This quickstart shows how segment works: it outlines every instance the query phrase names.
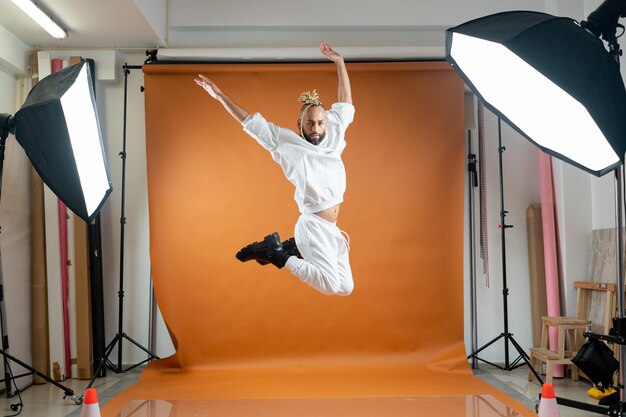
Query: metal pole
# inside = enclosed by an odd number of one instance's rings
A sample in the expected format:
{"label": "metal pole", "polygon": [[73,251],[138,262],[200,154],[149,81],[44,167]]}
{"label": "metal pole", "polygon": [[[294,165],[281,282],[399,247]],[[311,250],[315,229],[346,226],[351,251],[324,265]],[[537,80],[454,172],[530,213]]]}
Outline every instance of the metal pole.
{"label": "metal pole", "polygon": [[[2,268],[1,253],[0,254],[0,333],[2,350],[8,353],[9,345],[8,333],[6,317],[6,310],[4,300],[4,292]],[[3,356],[5,389],[6,397],[9,398],[12,394],[11,383],[12,379],[10,373],[10,364],[6,356]],[[0,137],[0,197],[2,192],[2,181],[3,165],[5,153],[5,146],[7,137]]]}
{"label": "metal pole", "polygon": [[[471,131],[468,129],[468,189],[469,243],[470,304],[471,326],[471,352],[475,351],[478,347],[477,336],[477,304],[476,281],[476,267],[475,258],[476,254],[475,245],[475,208],[474,189],[477,185],[476,156],[472,151],[472,138]],[[478,368],[478,360],[472,355],[471,362],[472,369]]]}
{"label": "metal pole", "polygon": [[[499,167],[500,187],[500,219],[502,262],[502,278],[503,286],[502,290],[503,300],[503,311],[504,333],[505,335],[509,335],[508,324],[508,289],[506,271],[506,228],[511,227],[506,225],[505,219],[507,212],[504,207],[503,166],[503,154],[506,149],[502,144],[501,133],[501,119],[498,118]],[[508,340],[504,343],[505,361],[505,368],[509,369],[509,351]]]}
{"label": "metal pole", "polygon": [[[623,178],[623,167],[620,167],[615,170],[616,186],[616,197],[617,203],[616,207],[617,229],[617,240],[616,244],[617,252],[617,294],[618,308],[617,315],[620,319],[624,317],[624,281],[623,258],[623,226],[622,211],[624,199],[622,190]],[[624,375],[626,371],[626,345],[620,343],[620,365],[618,385],[620,389],[620,401],[623,405],[626,398],[624,390]]]}
{"label": "metal pole", "polygon": [[[124,234],[126,219],[124,214],[125,212],[125,188],[126,166],[126,150],[127,96],[128,75],[130,71],[124,67],[124,106],[123,129],[123,139],[122,150],[119,154],[122,160],[122,178],[121,201],[120,232],[120,259],[119,282],[119,286],[118,297],[119,301],[118,312],[118,335],[123,334],[123,309],[124,287],[124,243],[125,241]],[[117,365],[118,369],[122,369],[122,344],[120,340],[120,344],[118,348],[118,360]]]}
{"label": "metal pole", "polygon": [[[623,183],[623,166],[619,166],[615,171],[617,192],[616,193],[617,205],[616,209],[617,223],[617,240],[616,244],[617,252],[617,265],[616,269],[617,273],[617,317],[621,319],[625,318],[624,303],[624,275],[623,252],[623,227],[622,210],[624,206]],[[624,386],[626,367],[626,346],[622,342],[620,349],[618,385],[620,393],[620,406],[618,412],[623,415],[623,409],[626,399],[626,394],[624,391]],[[620,68],[620,60],[621,50],[617,42],[617,38],[613,37],[609,40],[609,53]],[[620,4],[620,10],[623,11],[623,6]],[[622,325],[617,325],[620,329]],[[618,5],[615,1],[613,4]],[[625,335],[619,334],[623,337]]]}

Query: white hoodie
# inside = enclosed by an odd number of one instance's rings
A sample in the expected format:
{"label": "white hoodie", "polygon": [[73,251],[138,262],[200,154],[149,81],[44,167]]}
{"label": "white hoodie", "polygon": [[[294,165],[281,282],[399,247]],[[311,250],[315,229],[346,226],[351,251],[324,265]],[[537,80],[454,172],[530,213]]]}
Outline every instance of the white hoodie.
{"label": "white hoodie", "polygon": [[297,203],[301,213],[315,213],[334,206],[342,202],[346,187],[346,174],[341,155],[346,145],[345,138],[345,131],[353,120],[355,109],[351,103],[334,103],[326,113],[327,118],[326,131],[326,136],[320,144],[314,145],[308,142],[294,131],[277,126],[267,121],[258,113],[249,115],[243,122],[244,131],[270,152],[274,160],[281,166],[286,177],[296,188],[294,198]]}

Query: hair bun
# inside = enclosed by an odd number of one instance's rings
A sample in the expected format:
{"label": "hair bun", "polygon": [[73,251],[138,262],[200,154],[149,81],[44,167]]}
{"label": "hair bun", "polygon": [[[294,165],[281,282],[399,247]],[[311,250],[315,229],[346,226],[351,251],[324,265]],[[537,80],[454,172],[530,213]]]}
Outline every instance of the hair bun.
{"label": "hair bun", "polygon": [[300,97],[299,96],[299,101],[307,105],[320,105],[321,103],[318,95],[315,89],[311,92],[309,91],[302,93]]}

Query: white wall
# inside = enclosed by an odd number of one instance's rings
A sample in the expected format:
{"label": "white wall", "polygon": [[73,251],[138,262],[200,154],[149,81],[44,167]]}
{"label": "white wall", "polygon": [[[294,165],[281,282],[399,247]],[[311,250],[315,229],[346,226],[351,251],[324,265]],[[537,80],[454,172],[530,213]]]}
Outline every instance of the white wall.
{"label": "white wall", "polygon": [[570,165],[553,159],[553,166],[555,185],[555,201],[557,208],[557,222],[558,242],[560,250],[560,278],[561,314],[575,316],[576,310],[576,293],[573,282],[588,280],[588,270],[591,259],[592,203],[592,175]]}
{"label": "white wall", "polygon": [[616,222],[615,201],[615,176],[608,174],[602,177],[591,179],[592,201],[592,213],[593,211],[592,221],[593,229],[602,229],[615,227]]}
{"label": "white wall", "polygon": [[[593,229],[613,228],[616,224],[615,197],[615,175],[608,174],[599,178],[595,177],[591,177],[592,207],[592,223]],[[621,68],[622,79],[626,80],[626,62],[622,56],[621,61]]]}
{"label": "white wall", "polygon": [[[30,256],[23,254],[30,254],[30,235],[27,227],[30,222],[30,167],[27,157],[17,142],[12,134],[7,139],[2,178],[2,188],[0,210],[0,249],[2,260],[2,274],[5,298],[6,323],[9,345],[9,353],[29,364],[32,359],[30,346],[31,324],[30,296],[31,292],[30,279]],[[0,68],[0,113],[14,114],[17,107],[18,95],[18,74],[8,70],[9,66],[4,70]],[[25,371],[15,363],[11,361],[11,369],[14,374],[21,374]],[[17,382],[21,388],[28,384],[31,378],[21,378]]]}

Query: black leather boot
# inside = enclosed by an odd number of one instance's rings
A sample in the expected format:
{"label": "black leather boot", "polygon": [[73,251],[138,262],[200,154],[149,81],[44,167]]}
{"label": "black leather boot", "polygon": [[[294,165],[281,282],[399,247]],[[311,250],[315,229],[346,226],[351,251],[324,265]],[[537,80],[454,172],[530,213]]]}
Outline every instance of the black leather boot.
{"label": "black leather boot", "polygon": [[272,255],[277,252],[282,252],[279,234],[275,232],[265,237],[262,242],[255,242],[246,246],[236,253],[236,257],[239,261],[244,262],[251,260],[255,260],[260,263],[265,264],[272,262],[271,259]]}
{"label": "black leather boot", "polygon": [[291,256],[295,256],[299,258],[303,258],[302,257],[297,247],[295,240],[293,237],[283,242],[282,245],[283,252]]}
{"label": "black leather boot", "polygon": [[269,261],[275,266],[279,269],[283,268],[285,265],[287,261],[291,256],[291,255],[285,253],[281,250],[279,251],[275,251],[272,255],[271,253]]}
{"label": "black leather boot", "polygon": [[[282,252],[289,256],[296,256],[302,259],[302,257],[297,247],[295,242],[295,238],[292,237],[282,243]],[[262,265],[266,265],[272,262],[260,259],[259,259],[257,259],[257,262]]]}

